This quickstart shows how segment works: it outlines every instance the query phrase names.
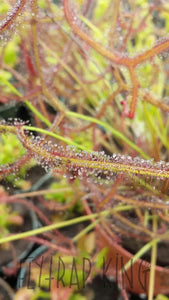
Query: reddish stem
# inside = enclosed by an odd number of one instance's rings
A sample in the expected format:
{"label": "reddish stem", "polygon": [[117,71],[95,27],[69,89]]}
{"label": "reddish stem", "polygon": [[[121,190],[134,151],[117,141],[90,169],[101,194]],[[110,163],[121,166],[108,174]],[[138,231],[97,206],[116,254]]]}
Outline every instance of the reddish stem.
{"label": "reddish stem", "polygon": [[14,23],[15,20],[18,16],[22,10],[25,5],[27,1],[28,0],[18,0],[15,4],[13,8],[12,9],[11,13],[1,22],[0,27],[0,33],[1,33],[10,27],[11,24]]}

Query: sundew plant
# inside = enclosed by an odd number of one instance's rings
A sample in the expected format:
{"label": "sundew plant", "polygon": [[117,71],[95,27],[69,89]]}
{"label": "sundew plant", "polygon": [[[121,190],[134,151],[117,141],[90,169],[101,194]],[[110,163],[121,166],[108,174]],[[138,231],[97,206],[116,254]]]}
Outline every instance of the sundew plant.
{"label": "sundew plant", "polygon": [[[43,243],[49,247],[53,247],[49,231],[86,220],[93,220],[88,230],[100,226],[113,237],[117,235],[121,244],[124,236],[140,240],[145,244],[134,256],[134,261],[144,255],[151,248],[151,267],[149,279],[148,300],[153,299],[153,294],[166,293],[164,289],[155,289],[156,272],[155,267],[158,262],[158,243],[168,241],[169,237],[168,225],[169,221],[168,211],[169,207],[169,152],[168,136],[169,128],[168,116],[169,108],[169,91],[168,87],[169,75],[169,39],[168,35],[169,25],[169,5],[167,1],[121,0],[68,0],[56,1],[30,0],[6,1],[0,0],[0,61],[1,65],[0,76],[0,135],[14,135],[25,153],[21,156],[0,166],[0,177],[2,184],[11,173],[16,177],[22,167],[29,164],[32,159],[52,175],[53,180],[59,182],[64,176],[67,181],[67,188],[76,191],[70,202],[63,205],[55,202],[52,207],[58,211],[64,211],[76,202],[81,201],[86,215],[58,223],[47,220],[45,226],[35,230],[5,237],[0,239],[1,244],[23,238],[34,238],[40,244],[37,234],[44,234]],[[4,117],[3,112],[15,106],[23,106],[31,116],[29,121],[22,114],[19,120],[15,114]],[[24,193],[16,192],[18,194],[2,197],[1,202],[21,201],[29,206],[27,197],[31,197],[31,191]],[[45,191],[37,190],[33,196],[40,196],[45,203],[44,193],[53,191],[49,189]],[[32,206],[40,218],[44,218],[41,211]],[[131,213],[135,215],[135,221],[130,217]],[[77,241],[80,236],[75,236],[73,241]],[[88,232],[86,228],[86,232],[81,232],[81,237]],[[73,243],[71,248],[78,251]],[[127,293],[122,295],[127,298]]]}

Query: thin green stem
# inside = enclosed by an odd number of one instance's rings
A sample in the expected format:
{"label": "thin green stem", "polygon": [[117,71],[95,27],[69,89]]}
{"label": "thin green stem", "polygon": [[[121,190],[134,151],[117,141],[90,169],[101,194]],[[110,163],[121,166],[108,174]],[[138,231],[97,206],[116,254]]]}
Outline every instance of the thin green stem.
{"label": "thin green stem", "polygon": [[156,239],[158,238],[154,239],[145,245],[133,256],[132,257],[129,261],[125,264],[124,269],[126,271],[131,267],[131,263],[132,265],[140,258],[148,251],[149,251],[154,244],[156,244],[162,240],[160,238]]}
{"label": "thin green stem", "polygon": [[[86,234],[96,226],[94,225],[97,225],[98,224],[100,220],[95,220],[95,221],[86,227],[75,236],[74,237],[72,240],[73,242],[77,242],[77,240],[78,240],[83,236]],[[133,206],[131,205],[126,206],[126,205],[124,206],[120,205],[115,208],[114,209],[114,210],[119,211],[124,211],[128,210],[133,209]]]}
{"label": "thin green stem", "polygon": [[95,227],[95,224],[96,226],[99,222],[99,220],[95,220],[95,221],[86,227],[75,236],[74,237],[72,240],[74,242],[76,242],[82,237]]}
{"label": "thin green stem", "polygon": [[[83,216],[69,220],[53,224],[29,231],[17,234],[10,236],[5,237],[0,239],[0,244],[17,240],[40,234],[57,229],[69,226],[86,221],[87,221],[93,218],[97,218],[99,215],[98,213],[94,213],[94,214]],[[110,214],[110,210],[103,211],[105,212],[100,213],[101,215],[106,216]]]}
{"label": "thin green stem", "polygon": [[[28,100],[25,100],[24,102],[31,111],[43,122],[49,127],[52,125],[51,122],[42,115]],[[20,98],[23,98],[23,96],[9,81],[1,75],[0,76],[0,81],[6,85],[11,91],[12,92]]]}
{"label": "thin green stem", "polygon": [[68,220],[54,224],[53,224],[29,231],[13,235],[8,236],[0,239],[0,244],[17,240],[40,234],[57,229],[69,226],[83,222],[87,221],[91,219],[102,217],[105,217],[109,215],[115,211],[120,211],[127,210],[133,208],[133,206],[120,206],[120,205],[112,209],[106,210],[102,212],[96,213],[90,214],[92,215],[87,215],[76,218],[69,220]]}
{"label": "thin green stem", "polygon": [[92,122],[101,126],[102,126],[113,134],[113,136],[114,136],[120,139],[130,146],[130,147],[136,151],[143,157],[146,159],[150,159],[150,158],[147,154],[131,141],[120,132],[115,129],[106,123],[95,118],[70,111],[66,111],[66,115],[70,117],[73,117],[82,119],[88,121],[88,122]]}
{"label": "thin green stem", "polygon": [[[151,265],[149,281],[149,287],[148,296],[148,300],[153,300],[154,291],[155,279],[155,268],[157,256],[157,243],[155,240],[153,244],[152,243],[151,260]],[[156,233],[157,229],[157,216],[155,215],[153,215],[153,232]]]}
{"label": "thin green stem", "polygon": [[62,136],[56,134],[47,130],[41,128],[37,128],[32,126],[23,126],[23,129],[34,131],[50,136],[60,140],[79,149],[84,150],[89,152],[91,151],[87,148],[74,142],[69,139]]}
{"label": "thin green stem", "polygon": [[1,73],[0,76],[0,81],[12,91],[10,92],[12,92],[16,95],[20,97],[22,97],[22,95],[9,81],[5,78],[4,77]]}
{"label": "thin green stem", "polygon": [[[102,126],[113,134],[113,136],[114,136],[120,139],[130,146],[130,147],[136,151],[143,157],[146,159],[150,159],[150,158],[147,154],[131,141],[127,138],[120,132],[115,129],[106,123],[95,118],[70,111],[66,111],[65,114],[70,117],[73,117],[82,119],[99,125]],[[45,123],[48,127],[52,125],[49,120],[47,120],[32,104],[28,101],[26,100],[24,101],[29,108],[39,119]],[[2,77],[2,79],[0,76],[1,81],[10,88],[13,93],[20,97],[22,97],[22,94],[7,80]],[[62,141],[64,141],[69,144],[76,145],[79,149],[86,150],[86,148],[78,145],[72,142],[72,143],[67,139],[63,138]],[[38,129],[40,133],[40,131],[37,127],[36,130],[34,128],[34,131],[38,131]],[[61,140],[60,136],[55,137],[59,139]],[[49,132],[48,135],[50,135],[52,136]],[[47,134],[47,132],[43,132],[46,134]]]}
{"label": "thin green stem", "polygon": [[49,127],[52,126],[52,123],[41,114],[30,102],[26,100],[27,101],[24,101],[28,108],[45,124]]}

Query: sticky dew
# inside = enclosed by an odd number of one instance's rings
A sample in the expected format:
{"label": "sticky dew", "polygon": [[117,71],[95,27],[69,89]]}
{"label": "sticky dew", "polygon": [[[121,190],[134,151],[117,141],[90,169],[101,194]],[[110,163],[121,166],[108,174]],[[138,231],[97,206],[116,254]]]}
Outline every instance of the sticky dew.
{"label": "sticky dew", "polygon": [[60,172],[62,170],[64,177],[68,177],[73,180],[77,178],[82,179],[85,177],[88,181],[92,180],[94,183],[107,184],[111,183],[119,174],[123,175],[127,180],[134,181],[136,176],[138,182],[139,180],[144,180],[145,184],[148,183],[152,185],[152,187],[159,186],[165,179],[169,178],[169,163],[164,161],[154,162],[154,160],[146,160],[139,157],[133,157],[126,155],[118,154],[108,155],[103,152],[89,152],[80,150],[75,147],[68,145],[64,147],[61,145],[55,144],[50,141],[45,140],[45,138],[31,134],[25,131],[23,126],[18,123],[16,126],[17,135],[20,141],[34,159],[47,171],[51,170],[55,173]]}
{"label": "sticky dew", "polygon": [[0,23],[0,42],[2,46],[3,46],[11,39],[12,35],[17,33],[17,26],[21,23],[21,19],[23,11],[24,8],[27,2],[30,2],[26,0],[18,0],[11,9],[9,9],[6,16]]}
{"label": "sticky dew", "polygon": [[152,159],[148,160],[138,157],[132,157],[128,155],[116,154],[108,155],[103,152],[89,152],[80,150],[73,146],[69,145],[63,146],[46,139],[40,136],[35,136],[31,131],[31,126],[24,126],[28,123],[17,119],[11,120],[9,118],[8,122],[2,121],[0,125],[0,133],[6,133],[11,132],[18,135],[17,136],[19,140],[28,153],[24,156],[14,163],[10,165],[0,166],[0,178],[4,177],[12,172],[16,175],[23,165],[32,158],[34,158],[40,166],[44,168],[46,172],[51,172],[55,175],[66,177],[70,180],[74,180],[78,178],[81,180],[85,178],[87,182],[91,182],[95,184],[106,185],[112,184],[117,178],[117,176],[122,175],[125,183],[147,185],[147,184],[151,185],[152,189],[160,189],[161,185],[169,176],[169,163],[162,161],[156,162]]}

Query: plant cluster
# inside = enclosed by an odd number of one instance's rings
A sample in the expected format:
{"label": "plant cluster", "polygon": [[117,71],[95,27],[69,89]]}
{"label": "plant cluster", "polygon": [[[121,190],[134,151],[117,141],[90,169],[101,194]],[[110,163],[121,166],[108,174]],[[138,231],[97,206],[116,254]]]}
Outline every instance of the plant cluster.
{"label": "plant cluster", "polygon": [[[94,250],[95,240],[90,231],[95,229],[96,234],[103,229],[103,235],[108,236],[117,244],[122,244],[127,240],[136,239],[141,245],[132,258],[134,263],[151,249],[150,261],[151,265],[147,294],[149,300],[153,299],[153,295],[169,292],[166,288],[156,289],[156,265],[160,260],[157,246],[164,242],[168,245],[169,234],[168,195],[169,186],[168,137],[169,124],[168,119],[169,106],[168,101],[168,72],[169,60],[168,56],[169,42],[167,34],[169,26],[169,5],[164,1],[131,0],[123,1],[64,0],[60,1],[29,0],[7,1],[0,0],[1,19],[0,24],[0,62],[1,66],[0,77],[0,133],[3,146],[0,156],[0,179],[2,183],[12,174],[16,181],[21,169],[26,166],[25,172],[32,167],[32,160],[48,172],[54,182],[47,190],[32,187],[23,193],[19,190],[11,195],[3,195],[0,199],[0,203],[21,203],[34,211],[44,226],[34,230],[0,238],[0,244],[21,239],[28,239],[44,246],[49,252],[56,251],[64,255],[74,255],[78,257],[81,250],[87,255],[92,255],[92,262],[100,250]],[[59,228],[90,220],[90,224],[73,237],[71,242],[64,234],[60,233]],[[48,296],[54,297],[55,293],[65,293],[66,300],[75,289],[69,290],[63,287],[59,291],[54,284]],[[28,121],[23,113],[19,116],[11,111],[14,106],[23,108],[30,117]],[[28,200],[33,198],[46,208],[47,214],[39,207]],[[91,253],[84,245],[85,238],[92,246]],[[127,291],[122,291],[122,297],[127,300]],[[122,281],[119,270],[118,281],[121,288]],[[125,266],[126,270],[130,267],[130,260]],[[69,209],[72,214],[65,214]],[[29,293],[22,289],[23,294]],[[71,299],[76,299],[74,293]],[[17,268],[10,271],[15,273]],[[71,216],[70,220],[64,219]],[[11,155],[11,144],[13,151]]]}

